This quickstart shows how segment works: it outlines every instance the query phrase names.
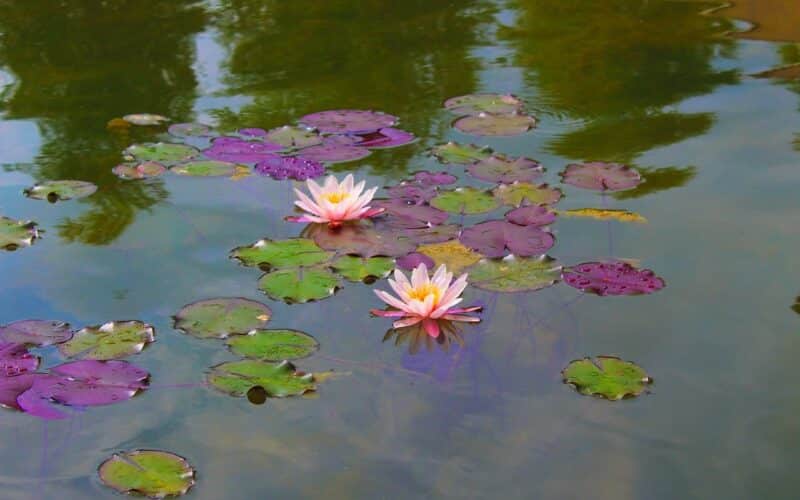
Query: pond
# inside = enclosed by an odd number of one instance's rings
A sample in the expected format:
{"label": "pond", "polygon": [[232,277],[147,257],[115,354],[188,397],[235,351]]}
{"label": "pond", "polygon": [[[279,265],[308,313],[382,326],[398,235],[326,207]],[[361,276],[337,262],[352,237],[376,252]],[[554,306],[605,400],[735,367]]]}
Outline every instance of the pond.
{"label": "pond", "polygon": [[[15,408],[0,411],[0,498],[117,498],[115,489],[143,489],[153,482],[198,499],[301,498],[531,498],[700,499],[796,498],[800,396],[792,383],[800,329],[800,202],[800,13],[793,0],[741,0],[730,6],[687,0],[409,0],[401,2],[338,0],[25,0],[0,0],[0,211],[0,241],[0,323],[1,401]],[[370,313],[385,306],[374,291],[390,291],[389,271],[423,262],[471,274],[460,306],[479,305],[479,321],[392,328],[393,319]],[[285,220],[299,215],[294,188],[309,193],[303,179],[324,173],[378,187],[373,205],[385,212],[339,229]],[[386,113],[315,115],[319,111],[354,109]],[[135,450],[163,450],[172,455],[136,455]],[[448,100],[485,92],[506,96]]]}

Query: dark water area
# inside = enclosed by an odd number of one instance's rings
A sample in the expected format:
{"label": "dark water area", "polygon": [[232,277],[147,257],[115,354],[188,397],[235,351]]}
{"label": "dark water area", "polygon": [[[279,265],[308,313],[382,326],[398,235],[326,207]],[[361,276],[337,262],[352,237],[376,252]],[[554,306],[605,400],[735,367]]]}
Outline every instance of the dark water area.
{"label": "dark water area", "polygon": [[[78,327],[134,318],[155,326],[157,342],[129,359],[150,372],[152,387],[126,403],[72,412],[70,420],[48,421],[10,410],[0,412],[0,499],[116,498],[98,479],[97,465],[118,450],[161,448],[186,457],[197,470],[197,483],[187,498],[216,500],[261,498],[453,498],[796,499],[800,396],[792,374],[799,354],[800,236],[800,84],[797,79],[754,77],[770,69],[800,63],[800,33],[763,12],[794,12],[782,2],[742,2],[727,12],[707,2],[659,0],[435,0],[394,2],[331,0],[107,0],[0,0],[0,215],[39,223],[44,235],[33,246],[0,254],[0,325],[27,318],[60,319]],[[347,285],[327,301],[291,305],[269,299],[255,286],[259,273],[227,259],[230,249],[262,239],[298,237],[302,227],[282,220],[293,209],[292,183],[254,175],[237,180],[169,175],[143,181],[124,181],[111,172],[130,144],[170,138],[149,127],[109,130],[109,120],[131,113],[159,113],[176,122],[203,122],[227,132],[244,127],[275,128],[314,111],[340,108],[377,109],[397,116],[418,142],[329,168],[384,187],[420,170],[449,170],[477,186],[460,168],[441,164],[428,154],[429,147],[449,141],[487,145],[504,154],[535,158],[547,168],[544,181],[559,185],[558,172],[570,163],[592,160],[626,163],[641,171],[645,184],[607,197],[565,185],[559,210],[602,206],[629,210],[647,217],[646,224],[564,217],[553,228],[558,244],[547,253],[567,266],[593,260],[630,259],[665,279],[665,289],[649,296],[603,297],[582,294],[563,283],[530,293],[496,294],[469,287],[464,301],[486,304],[482,323],[463,328],[463,345],[383,340],[390,322],[368,315],[379,303],[372,289],[387,289],[386,282]],[[260,407],[202,386],[208,367],[236,358],[219,342],[198,340],[174,330],[171,316],[191,301],[239,296],[265,302],[273,311],[269,327],[302,330],[320,340],[320,353],[296,363],[305,371],[336,370],[312,398],[270,399]],[[540,121],[534,131],[513,137],[474,137],[455,130],[443,100],[476,91],[517,94]],[[649,394],[616,402],[583,396],[562,382],[561,370],[573,359],[612,354],[638,363],[655,379]],[[37,182],[77,178],[99,186],[91,197],[53,204],[26,198],[21,191]],[[55,349],[44,353],[44,368],[62,362]]]}

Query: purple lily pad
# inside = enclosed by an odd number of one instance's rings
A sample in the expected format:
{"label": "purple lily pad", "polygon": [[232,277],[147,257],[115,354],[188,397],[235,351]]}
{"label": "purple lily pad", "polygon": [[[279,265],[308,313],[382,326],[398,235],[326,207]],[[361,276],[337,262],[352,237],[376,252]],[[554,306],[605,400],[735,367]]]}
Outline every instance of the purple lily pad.
{"label": "purple lily pad", "polygon": [[205,125],[197,123],[180,123],[169,126],[168,133],[176,137],[205,137],[210,135],[211,129]]}
{"label": "purple lily pad", "polygon": [[613,262],[587,262],[572,267],[564,271],[563,278],[567,284],[584,292],[603,296],[608,295],[634,295],[649,294],[662,289],[666,283],[652,271],[648,269],[638,269],[625,262],[615,261]]}
{"label": "purple lily pad", "polygon": [[23,393],[32,387],[33,383],[39,377],[47,376],[46,375],[34,373],[28,373],[11,377],[0,377],[0,406],[18,410],[22,410],[17,402],[17,398]]}
{"label": "purple lily pad", "polygon": [[423,227],[429,225],[436,225],[443,224],[449,217],[447,213],[436,208],[427,205],[407,204],[401,200],[391,199],[389,200],[375,200],[370,205],[376,208],[384,208],[387,214],[398,217],[415,221],[419,223],[418,227]]}
{"label": "purple lily pad", "polygon": [[531,116],[523,114],[490,114],[482,113],[477,115],[466,116],[458,119],[453,122],[453,126],[463,133],[480,136],[513,136],[522,134],[533,128],[536,124],[536,120]]}
{"label": "purple lily pad", "polygon": [[62,343],[71,339],[73,334],[69,324],[61,321],[39,320],[21,320],[9,324],[0,328],[0,342],[4,342],[40,346],[45,346]]}
{"label": "purple lily pad", "polygon": [[505,221],[497,220],[492,220],[475,225],[464,230],[460,237],[461,243],[487,257],[498,258],[511,254],[524,257],[528,257],[543,254],[553,246],[555,242],[553,235],[534,226],[522,226]]}
{"label": "purple lily pad", "polygon": [[569,164],[561,174],[563,182],[581,188],[600,191],[617,191],[629,189],[637,186],[643,181],[638,171],[628,166],[616,163],[594,162],[580,164]]}
{"label": "purple lily pad", "polygon": [[372,224],[363,222],[358,224],[349,224],[336,228],[331,228],[324,224],[309,224],[303,232],[303,237],[313,239],[318,246],[326,250],[339,252],[341,254],[352,254],[367,258],[379,255],[393,257],[405,255],[415,250],[417,245],[408,237],[401,234],[397,231],[381,231]]}
{"label": "purple lily pad", "polygon": [[553,223],[556,219],[556,214],[548,209],[546,206],[536,205],[532,205],[514,209],[505,214],[506,219],[510,222],[518,225],[527,226],[545,226]]}
{"label": "purple lily pad", "polygon": [[419,228],[408,228],[399,232],[403,235],[407,237],[419,245],[441,243],[458,238],[461,227],[459,225],[450,224],[446,225],[441,225]]}
{"label": "purple lily pad", "polygon": [[356,134],[364,134],[384,128],[391,127],[397,123],[398,118],[394,116],[380,112],[365,110],[329,110],[303,116],[298,122],[317,129],[323,133],[343,134],[347,133]]}
{"label": "purple lily pad", "polygon": [[418,184],[427,186],[448,185],[455,183],[458,179],[456,176],[445,172],[437,172],[419,171],[414,174],[413,181]]}
{"label": "purple lily pad", "polygon": [[541,164],[534,160],[522,157],[518,158],[508,158],[498,155],[494,155],[486,159],[480,161],[471,165],[467,169],[468,173],[474,177],[488,182],[509,184],[516,182],[530,182],[540,177],[544,173],[544,169]]}
{"label": "purple lily pad", "polygon": [[255,171],[263,175],[267,175],[277,180],[291,179],[298,180],[305,180],[318,177],[325,173],[325,168],[320,162],[298,157],[285,157],[275,156],[275,157],[267,159],[256,164]]}
{"label": "purple lily pad", "polygon": [[387,193],[392,199],[401,201],[405,203],[416,204],[416,205],[428,202],[437,195],[437,190],[435,186],[426,185],[422,185],[415,182],[407,182],[405,181],[397,185],[387,188]]}
{"label": "purple lily pad", "polygon": [[283,146],[266,142],[247,141],[243,139],[228,137],[220,137],[213,141],[211,147],[203,151],[204,155],[209,158],[221,161],[237,163],[257,163],[277,156],[272,152],[282,150]]}
{"label": "purple lily pad", "polygon": [[40,361],[39,357],[30,353],[24,345],[15,343],[4,342],[0,344],[0,376],[11,377],[34,371],[38,368]]}
{"label": "purple lily pad", "polygon": [[371,154],[369,149],[349,145],[332,141],[326,141],[322,144],[303,149],[298,152],[299,156],[305,159],[320,162],[333,163],[337,163],[353,161],[361,159]]}
{"label": "purple lily pad", "polygon": [[416,141],[415,135],[409,132],[397,128],[387,127],[372,133],[359,135],[363,139],[355,145],[373,149],[385,149],[397,147],[409,144]]}
{"label": "purple lily pad", "polygon": [[237,131],[238,134],[244,137],[261,139],[266,138],[268,134],[266,130],[259,128],[244,128]]}
{"label": "purple lily pad", "polygon": [[429,270],[435,268],[435,262],[431,257],[417,252],[413,252],[404,256],[397,258],[395,262],[397,267],[404,270],[409,271],[413,270],[421,264],[424,263]]}

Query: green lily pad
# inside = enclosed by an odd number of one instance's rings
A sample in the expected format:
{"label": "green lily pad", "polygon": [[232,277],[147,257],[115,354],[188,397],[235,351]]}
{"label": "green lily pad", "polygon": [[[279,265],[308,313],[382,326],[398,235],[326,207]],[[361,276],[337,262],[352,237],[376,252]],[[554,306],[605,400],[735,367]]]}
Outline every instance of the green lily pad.
{"label": "green lily pad", "polygon": [[225,338],[232,335],[243,335],[255,329],[263,328],[269,320],[272,314],[269,307],[259,302],[243,298],[215,298],[196,302],[186,305],[174,316],[174,328],[198,338]]}
{"label": "green lily pad", "polygon": [[511,255],[501,259],[483,259],[466,270],[469,275],[470,284],[478,288],[490,291],[507,293],[539,290],[551,286],[560,280],[562,268],[554,259],[547,256],[537,257],[518,257]]}
{"label": "green lily pad", "polygon": [[631,362],[625,361],[613,356],[597,356],[594,361],[590,358],[572,361],[562,372],[564,382],[572,385],[583,395],[594,395],[611,400],[619,400],[624,398],[640,396],[653,381],[642,368]]}
{"label": "green lily pad", "polygon": [[312,146],[322,144],[323,139],[315,130],[303,127],[291,126],[287,125],[268,131],[266,138],[267,141],[284,146],[287,148],[298,149]]}
{"label": "green lily pad", "polygon": [[322,249],[313,240],[302,238],[293,238],[284,240],[274,240],[262,239],[249,246],[239,247],[232,250],[229,256],[240,261],[244,266],[257,266],[265,269],[310,266],[327,262],[333,254]]}
{"label": "green lily pad", "polygon": [[84,328],[75,333],[69,341],[58,345],[60,351],[65,357],[95,360],[105,360],[120,359],[140,352],[149,344],[155,341],[155,333],[153,327],[140,321],[119,321],[117,322],[109,322],[99,326],[92,326]]}
{"label": "green lily pad", "polygon": [[232,337],[226,341],[228,348],[235,354],[247,358],[265,361],[277,361],[298,359],[308,357],[319,349],[319,343],[315,338],[305,333],[299,331],[282,329],[274,330],[255,330],[246,335]]}
{"label": "green lily pad", "polygon": [[436,197],[431,200],[430,204],[436,208],[452,213],[459,214],[477,214],[489,212],[499,206],[497,199],[493,197],[491,193],[470,187],[463,187],[441,192]]}
{"label": "green lily pad", "polygon": [[97,186],[92,183],[78,180],[56,180],[39,183],[30,188],[24,190],[24,195],[30,198],[40,200],[46,200],[52,202],[86,197],[94,194],[97,190]]}
{"label": "green lily pad", "polygon": [[275,300],[282,300],[288,303],[303,303],[314,300],[321,300],[332,296],[337,290],[339,283],[339,278],[328,269],[319,267],[315,268],[296,268],[279,270],[268,273],[261,277],[258,284],[259,289]]}
{"label": "green lily pad", "polygon": [[504,184],[500,185],[492,191],[493,195],[504,204],[513,206],[534,205],[549,205],[557,203],[562,198],[562,193],[560,189],[550,187],[546,184],[538,185],[522,182],[516,182],[512,184]]}
{"label": "green lily pad", "polygon": [[153,161],[162,163],[167,162],[178,162],[187,160],[197,157],[200,153],[196,148],[181,144],[165,143],[161,142],[157,143],[136,144],[127,148],[123,153],[126,157],[130,157],[140,161]]}
{"label": "green lily pad", "polygon": [[346,279],[355,282],[372,282],[385,277],[394,269],[395,265],[394,259],[386,257],[376,257],[364,258],[357,256],[347,255],[339,258],[331,264],[331,267]]}
{"label": "green lily pad", "polygon": [[0,216],[0,248],[10,251],[16,250],[17,248],[31,246],[35,239],[39,239],[39,233],[36,227],[37,223],[30,221],[20,221],[5,217]]}
{"label": "green lily pad", "polygon": [[170,168],[170,171],[176,174],[181,175],[199,177],[212,177],[229,176],[234,175],[237,171],[237,165],[233,163],[214,160],[196,160],[176,165]]}
{"label": "green lily pad", "polygon": [[481,113],[500,114],[514,113],[522,110],[524,103],[518,97],[509,94],[477,93],[450,98],[444,103],[444,107],[453,113],[460,115],[476,115]]}
{"label": "green lily pad", "polygon": [[299,374],[293,364],[288,361],[283,361],[279,363],[251,360],[243,360],[241,361],[228,362],[212,367],[207,376],[208,383],[218,390],[229,395],[239,397],[245,396],[253,387],[262,387],[269,397],[278,398],[297,396],[316,389],[316,384],[312,374]]}
{"label": "green lily pad", "polygon": [[170,452],[151,450],[135,450],[115,454],[100,465],[98,474],[103,484],[123,494],[132,494],[145,496],[149,498],[163,498],[167,496],[177,496],[185,494],[195,483],[195,472],[186,459]]}
{"label": "green lily pad", "polygon": [[111,170],[114,174],[123,179],[143,179],[157,177],[163,174],[166,170],[166,168],[158,162],[148,161],[137,164],[136,163],[128,164],[124,163],[116,166]]}
{"label": "green lily pad", "polygon": [[526,132],[536,125],[536,121],[534,117],[523,114],[493,114],[479,113],[481,114],[466,116],[458,119],[453,122],[453,126],[460,131],[466,134],[481,136],[515,136]]}
{"label": "green lily pad", "polygon": [[434,147],[430,151],[440,162],[445,163],[468,165],[490,157],[492,154],[492,149],[487,146],[481,147],[471,144],[461,144],[453,142],[448,143]]}

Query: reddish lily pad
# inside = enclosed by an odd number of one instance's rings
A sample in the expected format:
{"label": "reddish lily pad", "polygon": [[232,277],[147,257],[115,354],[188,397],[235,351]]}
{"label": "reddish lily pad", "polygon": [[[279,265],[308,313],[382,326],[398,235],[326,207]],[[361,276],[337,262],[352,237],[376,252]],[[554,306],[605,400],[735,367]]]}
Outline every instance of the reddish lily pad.
{"label": "reddish lily pad", "polygon": [[645,392],[653,381],[642,368],[635,364],[613,356],[597,356],[594,361],[589,357],[573,361],[562,371],[563,382],[571,385],[580,393],[586,395],[593,395],[614,401],[626,398],[635,397]]}
{"label": "reddish lily pad", "polygon": [[360,148],[355,146],[331,142],[327,142],[316,146],[312,146],[298,151],[298,156],[304,159],[311,161],[330,163],[339,163],[359,160],[369,155],[370,151],[365,148]]}
{"label": "reddish lily pad", "polygon": [[0,377],[0,406],[6,408],[18,410],[22,410],[17,401],[17,398],[26,391],[31,388],[36,378],[47,376],[47,375],[35,373],[24,373],[24,374],[8,377]]}
{"label": "reddish lily pad", "polygon": [[112,170],[113,173],[119,177],[125,179],[143,179],[161,176],[167,170],[165,166],[160,163],[153,161],[148,161],[137,164],[122,164],[115,166]]}
{"label": "reddish lily pad", "polygon": [[236,297],[238,298],[218,298],[202,300],[186,305],[173,317],[175,321],[174,328],[198,338],[225,338],[231,335],[243,335],[254,329],[263,328],[269,320],[272,314],[270,308],[264,304],[252,300]]}
{"label": "reddish lily pad", "polygon": [[181,175],[195,177],[217,177],[234,175],[237,171],[237,165],[229,162],[213,160],[196,160],[176,165],[170,168],[170,171],[176,174]]}
{"label": "reddish lily pad", "polygon": [[81,198],[87,197],[93,194],[97,191],[97,186],[90,182],[75,180],[56,180],[39,183],[23,191],[28,198],[53,202]]}
{"label": "reddish lily pad", "polygon": [[394,116],[380,112],[365,110],[329,110],[306,115],[298,121],[303,124],[317,129],[322,133],[345,134],[362,134],[372,132],[384,128],[391,127],[397,123],[398,118]]}
{"label": "reddish lily pad", "polygon": [[441,191],[436,197],[431,200],[431,206],[450,213],[461,214],[479,214],[489,212],[493,210],[499,206],[497,199],[489,192],[470,187],[460,187],[455,189],[446,191]]}
{"label": "reddish lily pad", "polygon": [[374,224],[363,222],[357,224],[348,224],[338,228],[331,228],[324,224],[309,224],[303,232],[304,237],[311,238],[323,249],[337,252],[341,254],[351,254],[363,257],[383,256],[394,257],[405,255],[415,250],[417,245],[408,237],[395,230],[380,231]]}
{"label": "reddish lily pad", "polygon": [[283,146],[266,142],[258,141],[250,141],[243,139],[232,137],[220,137],[213,141],[211,147],[202,152],[208,158],[224,162],[243,163],[256,163],[277,157],[273,152],[282,150]]}
{"label": "reddish lily pad", "polygon": [[530,182],[542,176],[544,169],[541,164],[534,160],[522,157],[516,158],[509,158],[497,155],[492,155],[491,157],[480,161],[471,165],[467,168],[468,173],[474,177],[488,182],[509,184],[516,182]]}
{"label": "reddish lily pad", "polygon": [[564,183],[581,188],[600,191],[619,191],[634,188],[641,183],[642,179],[638,171],[628,166],[616,163],[594,162],[579,164],[569,164],[561,174]]}
{"label": "reddish lily pad", "polygon": [[464,230],[459,239],[465,246],[474,250],[487,257],[494,258],[503,257],[510,254],[525,257],[543,254],[553,246],[555,242],[553,235],[534,226],[522,226],[505,221],[497,220],[492,220],[475,225]]}
{"label": "reddish lily pad", "polygon": [[169,452],[154,450],[135,450],[115,454],[100,465],[98,474],[103,484],[123,494],[136,495],[157,499],[169,496],[180,496],[186,494],[195,483],[195,471],[185,458]]}
{"label": "reddish lily pad", "polygon": [[273,129],[266,133],[266,139],[270,142],[284,146],[285,148],[296,149],[304,148],[321,144],[323,141],[322,137],[313,129],[287,125]]}
{"label": "reddish lily pad", "polygon": [[325,166],[320,162],[303,158],[286,156],[287,157],[276,156],[260,162],[256,164],[255,171],[260,174],[267,175],[277,180],[293,179],[294,180],[305,180],[318,177],[325,173]]}
{"label": "reddish lily pad", "polygon": [[522,134],[533,128],[536,124],[536,120],[531,116],[523,114],[490,114],[483,113],[476,115],[466,116],[458,119],[453,122],[453,126],[460,131],[467,134],[481,136],[513,136]]}
{"label": "reddish lily pad", "polygon": [[24,345],[14,343],[2,342],[0,345],[0,377],[11,377],[34,371],[38,368],[40,361],[39,357],[30,353]]}
{"label": "reddish lily pad", "polygon": [[560,280],[562,268],[555,260],[547,256],[535,257],[523,257],[509,256],[502,259],[483,259],[467,269],[471,284],[475,287],[489,291],[505,293],[534,291],[551,286]]}
{"label": "reddish lily pad", "polygon": [[60,352],[67,357],[76,357],[89,360],[105,360],[118,359],[141,352],[147,345],[155,341],[155,332],[152,326],[139,321],[118,321],[116,322],[109,322],[99,326],[86,327],[76,332],[70,340],[59,345]]}
{"label": "reddish lily pad", "polygon": [[413,252],[396,259],[396,266],[401,269],[409,271],[414,269],[424,263],[428,269],[432,269],[436,266],[434,260],[430,257],[424,254],[416,252]]}
{"label": "reddish lily pad", "polygon": [[358,146],[373,149],[385,149],[403,146],[415,142],[416,138],[412,133],[399,129],[390,127],[381,129],[372,133],[359,135],[363,139],[355,144]]}
{"label": "reddish lily pad", "polygon": [[404,181],[397,185],[393,186],[387,188],[387,194],[393,199],[401,201],[405,204],[413,204],[417,205],[427,203],[437,195],[438,191],[436,186],[419,184],[415,182],[410,182]]}
{"label": "reddish lily pad", "polygon": [[638,269],[625,262],[617,261],[613,262],[589,262],[580,264],[565,270],[563,277],[566,284],[585,292],[603,296],[608,295],[634,295],[649,294],[660,290],[665,287],[665,282],[652,271],[648,269]]}
{"label": "reddish lily pad", "polygon": [[211,129],[206,125],[195,123],[180,123],[171,125],[168,129],[169,134],[179,138],[192,137],[205,137],[210,135]]}
{"label": "reddish lily pad", "polygon": [[506,205],[516,206],[518,207],[528,205],[549,205],[557,203],[562,198],[562,193],[560,189],[556,188],[551,188],[547,184],[537,185],[519,182],[511,184],[502,184],[493,190],[493,195]]}
{"label": "reddish lily pad", "polygon": [[370,205],[376,208],[385,208],[385,214],[414,221],[416,225],[411,227],[423,227],[442,224],[448,219],[448,214],[441,210],[427,205],[417,204],[408,204],[401,200],[390,199],[392,200],[375,200]]}
{"label": "reddish lily pad", "polygon": [[196,148],[186,145],[159,142],[161,143],[134,144],[128,148],[122,153],[127,157],[133,158],[139,161],[153,161],[161,163],[168,163],[184,161],[197,157],[201,154]]}
{"label": "reddish lily pad", "polygon": [[461,144],[453,142],[448,143],[434,147],[429,152],[442,163],[468,165],[490,157],[492,154],[492,149],[487,146],[482,147],[471,144]]}
{"label": "reddish lily pad", "polygon": [[453,113],[459,115],[475,115],[483,113],[496,114],[503,114],[516,113],[522,110],[524,106],[523,101],[514,95],[506,94],[484,93],[476,93],[450,98],[444,102],[444,107]]}
{"label": "reddish lily pad", "polygon": [[510,222],[518,225],[527,226],[544,226],[549,225],[555,221],[557,217],[556,214],[543,205],[531,205],[514,209],[505,214],[506,219]]}
{"label": "reddish lily pad", "polygon": [[459,179],[455,176],[445,172],[438,172],[420,171],[413,174],[413,182],[425,186],[434,186],[454,184]]}
{"label": "reddish lily pad", "polygon": [[5,342],[37,346],[41,347],[65,342],[71,339],[73,334],[69,324],[61,321],[43,320],[20,320],[1,327],[0,328],[0,342]]}
{"label": "reddish lily pad", "polygon": [[9,251],[13,251],[21,247],[31,246],[35,240],[40,237],[37,228],[37,223],[30,221],[19,221],[6,217],[0,216],[0,248]]}

